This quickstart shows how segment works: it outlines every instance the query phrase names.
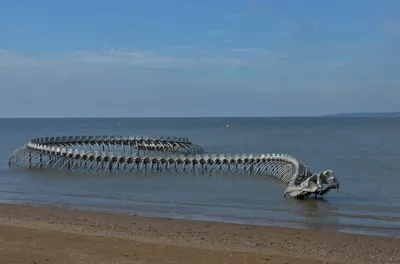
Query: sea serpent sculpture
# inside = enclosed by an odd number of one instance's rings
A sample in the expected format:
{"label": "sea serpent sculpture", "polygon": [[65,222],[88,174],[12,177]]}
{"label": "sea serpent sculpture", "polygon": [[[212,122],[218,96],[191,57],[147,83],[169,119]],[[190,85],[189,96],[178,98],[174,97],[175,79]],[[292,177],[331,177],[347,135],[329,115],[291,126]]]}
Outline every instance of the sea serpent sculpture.
{"label": "sea serpent sculpture", "polygon": [[159,172],[164,171],[183,172],[187,171],[198,172],[224,172],[258,174],[276,178],[287,185],[284,196],[289,195],[294,198],[306,198],[312,195],[321,197],[333,189],[339,190],[339,183],[332,171],[328,170],[318,174],[312,174],[304,163],[289,155],[283,154],[237,155],[225,155],[205,154],[204,149],[200,146],[193,143],[187,138],[175,137],[122,136],[69,136],[67,137],[45,137],[32,139],[22,147],[17,149],[10,155],[9,166],[15,168],[41,168],[77,171],[105,171],[116,172],[146,171]]}

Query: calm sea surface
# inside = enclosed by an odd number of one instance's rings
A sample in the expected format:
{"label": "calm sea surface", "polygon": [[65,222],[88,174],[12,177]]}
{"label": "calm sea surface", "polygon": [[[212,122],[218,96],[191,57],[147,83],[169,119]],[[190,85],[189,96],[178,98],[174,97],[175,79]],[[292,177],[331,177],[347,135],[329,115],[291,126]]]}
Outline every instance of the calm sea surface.
{"label": "calm sea surface", "polygon": [[[400,118],[159,118],[127,119],[0,119],[0,202],[47,204],[93,210],[111,211],[148,216],[160,216],[229,222],[339,230],[346,232],[369,233],[400,237]],[[204,176],[187,173],[138,173],[130,175],[113,174],[75,173],[19,169],[10,169],[7,164],[10,153],[34,137],[64,135],[131,135],[176,136],[186,137],[203,146],[208,153],[287,153],[305,161],[314,173],[331,168],[341,182],[340,193],[330,192],[323,201],[300,201],[282,198],[285,186],[275,179],[259,176],[227,174],[217,174]]]}

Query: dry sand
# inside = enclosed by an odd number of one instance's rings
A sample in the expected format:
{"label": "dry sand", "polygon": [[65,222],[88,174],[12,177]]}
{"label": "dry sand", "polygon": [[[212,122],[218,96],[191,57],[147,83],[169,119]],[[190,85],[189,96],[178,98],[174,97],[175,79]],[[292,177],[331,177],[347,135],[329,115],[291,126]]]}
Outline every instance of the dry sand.
{"label": "dry sand", "polygon": [[206,264],[285,263],[311,264],[316,263],[400,263],[400,239],[384,237],[347,234],[325,231],[244,225],[158,218],[150,218],[93,212],[89,212],[23,205],[0,204],[0,263],[55,263],[59,264],[90,263],[202,263]]}

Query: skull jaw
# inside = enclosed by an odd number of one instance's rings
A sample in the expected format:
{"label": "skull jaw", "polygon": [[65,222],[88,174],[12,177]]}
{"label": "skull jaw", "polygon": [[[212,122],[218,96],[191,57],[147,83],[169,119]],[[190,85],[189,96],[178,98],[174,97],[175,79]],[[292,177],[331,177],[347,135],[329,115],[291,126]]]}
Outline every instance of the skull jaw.
{"label": "skull jaw", "polygon": [[327,193],[333,189],[339,190],[339,186],[336,182],[332,182],[328,184],[318,186],[312,183],[308,183],[308,181],[304,182],[298,186],[290,186],[286,189],[284,193],[284,198],[288,195],[293,198],[302,199],[307,198],[310,196],[314,195],[315,197],[319,196],[322,197],[327,194]]}

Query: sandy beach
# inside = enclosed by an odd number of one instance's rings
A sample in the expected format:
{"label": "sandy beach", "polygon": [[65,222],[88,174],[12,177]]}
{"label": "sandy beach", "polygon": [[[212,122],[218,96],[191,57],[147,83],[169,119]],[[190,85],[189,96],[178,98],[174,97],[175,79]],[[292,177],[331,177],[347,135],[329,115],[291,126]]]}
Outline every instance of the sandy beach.
{"label": "sandy beach", "polygon": [[400,239],[385,237],[338,233],[336,232],[233,224],[145,217],[120,215],[107,213],[91,212],[25,205],[0,204],[0,263],[114,263],[239,263],[358,263],[400,263]]}

